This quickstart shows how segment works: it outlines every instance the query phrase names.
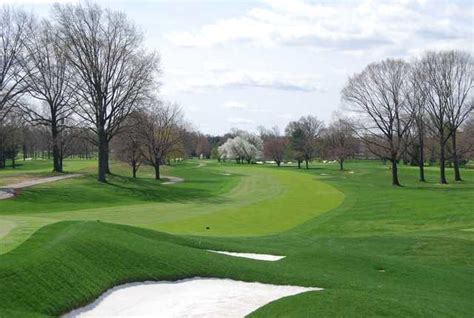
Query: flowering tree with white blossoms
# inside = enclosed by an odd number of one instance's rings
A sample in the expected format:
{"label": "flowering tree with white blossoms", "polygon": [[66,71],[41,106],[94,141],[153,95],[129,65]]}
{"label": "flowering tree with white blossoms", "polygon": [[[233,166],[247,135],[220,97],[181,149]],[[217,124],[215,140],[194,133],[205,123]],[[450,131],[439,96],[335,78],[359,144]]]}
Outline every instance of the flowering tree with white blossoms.
{"label": "flowering tree with white blossoms", "polygon": [[239,135],[233,138],[229,138],[225,143],[218,148],[219,157],[223,160],[236,160],[237,163],[241,163],[245,161],[250,164],[254,160],[262,157],[263,143],[260,137],[250,133],[246,132],[239,132]]}

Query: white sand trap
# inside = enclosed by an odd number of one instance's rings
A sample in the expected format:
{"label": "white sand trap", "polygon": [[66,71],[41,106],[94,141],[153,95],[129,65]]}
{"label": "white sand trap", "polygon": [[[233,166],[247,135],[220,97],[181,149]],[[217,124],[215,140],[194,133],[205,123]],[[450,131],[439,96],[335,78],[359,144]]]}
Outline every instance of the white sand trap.
{"label": "white sand trap", "polygon": [[27,180],[21,182],[0,187],[0,200],[14,197],[16,192],[15,190],[18,189],[29,187],[45,183],[53,182],[62,180],[81,176],[81,174],[67,174],[58,176]]}
{"label": "white sand trap", "polygon": [[318,291],[322,288],[311,288],[295,286],[282,286],[253,282],[251,283],[226,279],[204,278],[197,278],[187,279],[174,282],[151,282],[127,284],[115,287],[107,291],[93,303],[85,307],[77,309],[62,317],[198,317],[243,317],[270,302],[280,298],[310,291]]}
{"label": "white sand trap", "polygon": [[82,175],[80,174],[64,174],[66,175],[61,175],[57,176],[49,177],[35,179],[23,181],[15,184],[12,184],[1,187],[1,188],[6,189],[18,189],[32,186],[61,180],[78,177]]}
{"label": "white sand trap", "polygon": [[169,181],[164,182],[161,184],[166,185],[175,184],[183,182],[184,180],[183,178],[171,176],[161,176],[164,178],[168,179]]}
{"label": "white sand trap", "polygon": [[208,250],[208,251],[221,254],[238,257],[253,259],[265,261],[277,261],[286,257],[287,256],[282,256],[266,254],[245,253],[241,253],[224,251]]}
{"label": "white sand trap", "polygon": [[0,200],[11,198],[15,196],[15,190],[13,189],[0,189]]}

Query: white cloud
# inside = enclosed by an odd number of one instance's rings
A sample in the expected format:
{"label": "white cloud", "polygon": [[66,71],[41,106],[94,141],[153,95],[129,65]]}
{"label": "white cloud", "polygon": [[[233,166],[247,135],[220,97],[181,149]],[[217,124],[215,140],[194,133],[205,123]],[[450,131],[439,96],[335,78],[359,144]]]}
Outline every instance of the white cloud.
{"label": "white cloud", "polygon": [[255,121],[247,118],[233,117],[232,118],[228,118],[227,121],[233,125],[245,125],[243,126],[255,125]]}
{"label": "white cloud", "polygon": [[318,76],[299,74],[301,75],[288,74],[281,72],[272,72],[249,70],[233,70],[228,69],[218,71],[210,70],[201,72],[197,75],[185,72],[173,72],[170,77],[171,81],[164,90],[186,91],[191,92],[218,89],[238,89],[253,88],[272,89],[290,91],[309,92],[324,91],[320,84],[320,80]]}
{"label": "white cloud", "polygon": [[26,5],[41,5],[59,3],[77,3],[81,1],[79,0],[0,0],[0,4],[5,4]]}
{"label": "white cloud", "polygon": [[244,103],[236,101],[228,101],[224,103],[224,107],[226,108],[233,109],[247,109],[248,107],[248,105]]}
{"label": "white cloud", "polygon": [[187,47],[211,47],[232,42],[247,42],[257,46],[302,46],[349,51],[369,50],[375,47],[422,47],[427,44],[436,47],[440,44],[444,47],[457,48],[460,44],[466,49],[473,50],[471,45],[473,34],[472,26],[473,16],[472,3],[467,2],[423,1],[377,1],[367,0],[360,2],[334,2],[310,3],[300,0],[267,0],[266,5],[251,9],[244,15],[221,20],[202,26],[199,30],[173,32],[168,34],[167,38],[177,45]]}

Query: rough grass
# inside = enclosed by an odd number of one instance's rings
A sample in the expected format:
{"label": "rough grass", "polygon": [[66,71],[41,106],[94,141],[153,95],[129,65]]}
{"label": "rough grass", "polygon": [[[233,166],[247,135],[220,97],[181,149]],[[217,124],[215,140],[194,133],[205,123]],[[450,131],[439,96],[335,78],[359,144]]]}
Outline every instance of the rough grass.
{"label": "rough grass", "polygon": [[[18,247],[0,257],[0,316],[27,316],[56,315],[91,301],[108,288],[124,282],[151,280],[172,280],[195,276],[224,277],[248,281],[322,287],[324,291],[306,293],[278,300],[253,312],[254,317],[360,317],[383,316],[436,317],[471,317],[474,310],[474,239],[473,172],[463,171],[465,182],[443,186],[435,183],[437,170],[429,168],[427,174],[430,184],[416,183],[416,168],[401,167],[401,180],[405,186],[401,188],[390,187],[389,170],[377,162],[349,162],[345,173],[337,171],[336,165],[315,164],[309,171],[298,171],[292,167],[283,168],[208,164],[207,168],[195,168],[196,164],[185,164],[175,167],[169,174],[178,175],[189,181],[164,189],[163,185],[149,186],[159,193],[146,204],[147,197],[140,190],[146,179],[116,193],[111,184],[92,190],[81,182],[89,182],[87,176],[80,180],[66,180],[68,188],[79,188],[99,204],[91,192],[107,192],[110,198],[100,209],[81,210],[79,202],[58,202],[51,205],[52,212],[32,201],[28,211],[9,203],[12,212],[6,212],[0,204],[0,220],[11,222],[16,226],[1,241],[16,236],[19,243],[27,238],[28,227],[36,222],[35,229],[45,220],[49,223],[75,216],[86,219],[87,211],[111,222],[125,223],[128,209],[129,226],[93,221],[65,221],[44,226]],[[269,236],[250,236],[256,230],[251,222],[244,221],[253,215],[246,210],[252,205],[260,206],[269,224],[282,222],[293,215],[279,206],[287,204],[291,211],[291,199],[300,192],[310,204],[294,200],[295,211],[309,209],[308,217],[297,222],[300,226]],[[250,228],[246,237],[175,236],[139,227],[147,227],[176,230],[180,223],[183,233],[196,231],[191,225],[200,222],[220,222],[235,215],[235,224]],[[206,252],[205,249],[227,250],[288,255],[284,260],[270,263],[237,258]],[[325,184],[344,194],[344,201],[326,211],[314,212],[319,206],[311,201]],[[169,212],[151,212],[158,223],[149,225],[143,213],[160,207],[177,209]],[[160,221],[186,212],[194,204],[196,210],[181,219]],[[184,195],[181,188],[200,192],[198,198]],[[61,195],[59,183],[47,189]],[[259,190],[266,183],[275,195]],[[227,213],[225,205],[233,200],[235,206]],[[125,177],[117,176],[116,183],[129,182]],[[191,215],[199,222],[186,222]],[[15,229],[27,229],[21,236]],[[223,171],[231,172],[232,176],[222,176]],[[275,215],[266,214],[272,207]],[[114,194],[122,206],[116,205]],[[239,200],[248,197],[248,204]],[[61,212],[62,207],[70,210]]]}

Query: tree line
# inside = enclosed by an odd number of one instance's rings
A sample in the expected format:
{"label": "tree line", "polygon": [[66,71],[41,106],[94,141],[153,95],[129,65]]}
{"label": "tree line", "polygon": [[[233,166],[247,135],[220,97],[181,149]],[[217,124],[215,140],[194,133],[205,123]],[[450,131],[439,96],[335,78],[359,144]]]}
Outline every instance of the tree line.
{"label": "tree line", "polygon": [[356,157],[375,157],[391,163],[392,184],[399,185],[398,164],[402,161],[419,167],[419,181],[425,181],[424,164],[439,164],[441,183],[446,183],[446,164],[453,164],[456,182],[461,180],[460,167],[473,152],[473,60],[469,53],[458,51],[429,52],[409,62],[397,59],[389,59],[371,64],[349,78],[341,93],[343,104],[342,114],[327,126],[315,116],[304,116],[288,124],[282,134],[276,129],[258,128],[258,134],[235,129],[223,136],[204,136],[185,123],[180,105],[163,101],[159,97],[160,62],[158,53],[145,48],[143,34],[124,13],[102,8],[92,3],[76,4],[55,4],[48,18],[40,18],[13,7],[3,6],[0,11],[0,168],[5,166],[7,158],[13,162],[20,152],[24,158],[41,156],[53,159],[53,171],[63,172],[63,158],[70,156],[98,158],[98,180],[105,183],[111,155],[129,164],[134,177],[142,164],[154,166],[156,179],[160,179],[160,166],[173,159],[195,156],[247,163],[270,159],[280,166],[282,162],[291,160],[307,168],[315,157],[338,161],[342,171],[346,159]]}
{"label": "tree line", "polygon": [[472,56],[468,52],[456,51],[443,51],[439,52],[427,52],[421,58],[408,62],[398,59],[389,59],[368,65],[363,71],[350,77],[341,94],[344,102],[357,118],[355,130],[371,152],[380,157],[391,162],[392,168],[392,185],[401,185],[398,176],[397,164],[407,152],[415,157],[419,167],[419,180],[424,182],[425,144],[427,137],[437,141],[439,172],[439,182],[443,184],[447,183],[445,170],[448,150],[454,169],[455,181],[461,181],[460,162],[461,151],[458,141],[462,129],[469,130],[464,124],[469,121],[472,127],[472,112],[474,108],[473,86],[474,82],[474,72]]}
{"label": "tree line", "polygon": [[[222,161],[234,161],[238,163],[261,163],[268,162],[273,163],[280,167],[282,163],[296,163],[299,169],[304,165],[308,170],[310,162],[316,159],[326,161],[334,161],[338,163],[340,170],[344,170],[344,164],[347,159],[375,159],[391,163],[392,183],[398,185],[398,171],[395,167],[400,163],[419,167],[419,180],[425,183],[424,170],[425,165],[433,166],[439,163],[441,154],[438,136],[431,130],[427,128],[430,124],[427,120],[416,125],[418,118],[413,120],[412,126],[408,130],[396,155],[396,159],[392,159],[390,148],[391,143],[386,135],[377,134],[373,135],[373,131],[366,130],[364,125],[371,125],[366,117],[367,113],[362,112],[356,116],[349,116],[336,113],[335,119],[328,125],[311,115],[302,117],[298,120],[288,123],[282,135],[277,127],[269,129],[259,126],[257,134],[237,129],[233,129],[223,136],[213,137],[207,135],[210,152],[202,152],[206,156]],[[474,118],[470,117],[456,130],[456,149],[450,144],[445,144],[444,160],[455,169],[474,157]],[[424,128],[421,135],[418,131],[420,126]]]}
{"label": "tree line", "polygon": [[[0,9],[0,49],[1,53],[0,74],[0,161],[4,165],[7,158],[14,159],[18,152],[20,143],[26,144],[29,138],[24,130],[41,131],[45,128],[49,131],[45,148],[53,160],[53,172],[63,172],[62,160],[66,154],[67,142],[82,143],[95,146],[94,154],[98,159],[98,180],[105,183],[107,173],[110,173],[109,158],[113,138],[123,140],[131,137],[131,125],[147,127],[148,131],[141,129],[140,137],[143,144],[140,148],[141,156],[157,167],[172,150],[168,143],[177,143],[179,132],[183,130],[179,118],[179,107],[171,107],[158,99],[159,54],[145,49],[143,33],[123,13],[103,8],[93,3],[76,4],[54,4],[49,18],[41,19],[16,8],[5,6]],[[21,143],[18,136],[25,137]],[[25,147],[22,154],[28,155]]]}

